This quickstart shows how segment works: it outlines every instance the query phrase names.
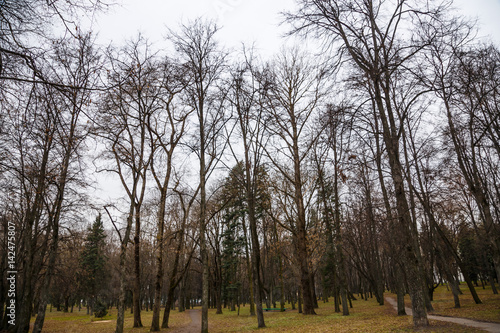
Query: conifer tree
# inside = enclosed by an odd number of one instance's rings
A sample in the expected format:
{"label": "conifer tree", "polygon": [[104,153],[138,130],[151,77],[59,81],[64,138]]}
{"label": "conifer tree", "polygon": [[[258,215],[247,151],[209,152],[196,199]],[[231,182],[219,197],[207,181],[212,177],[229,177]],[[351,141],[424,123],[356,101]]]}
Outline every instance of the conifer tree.
{"label": "conifer tree", "polygon": [[87,298],[87,302],[90,306],[91,310],[93,314],[95,304],[103,289],[103,286],[106,279],[105,268],[107,258],[104,253],[106,235],[105,234],[101,216],[100,213],[91,227],[89,227],[88,232],[80,258],[80,285],[82,292]]}

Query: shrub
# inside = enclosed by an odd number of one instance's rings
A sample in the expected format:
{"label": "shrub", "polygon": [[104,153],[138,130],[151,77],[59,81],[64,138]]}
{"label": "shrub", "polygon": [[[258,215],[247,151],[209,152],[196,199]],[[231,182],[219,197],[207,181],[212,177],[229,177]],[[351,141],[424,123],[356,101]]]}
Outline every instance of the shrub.
{"label": "shrub", "polygon": [[97,302],[94,309],[94,314],[96,318],[102,318],[107,315],[108,312],[107,309],[106,305],[101,302],[102,301],[97,301]]}

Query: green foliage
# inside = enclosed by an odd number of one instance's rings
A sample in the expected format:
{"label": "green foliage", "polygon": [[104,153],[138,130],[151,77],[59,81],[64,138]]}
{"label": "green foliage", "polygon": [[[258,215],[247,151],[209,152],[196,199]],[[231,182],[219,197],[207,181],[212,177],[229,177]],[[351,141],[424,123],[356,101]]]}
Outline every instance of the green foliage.
{"label": "green foliage", "polygon": [[222,284],[223,299],[234,302],[239,288],[241,284],[237,279],[237,271],[246,238],[242,233],[242,224],[246,211],[244,190],[243,186],[244,182],[244,177],[243,164],[240,162],[231,170],[230,175],[226,178],[223,189],[223,196],[228,199],[224,209],[224,231],[222,235],[222,246],[223,248],[221,262],[223,285]]}
{"label": "green foliage", "polygon": [[243,247],[245,243],[245,238],[241,235],[239,218],[243,218],[241,209],[230,212],[228,212],[225,217],[225,223],[226,227],[223,236],[222,270],[223,280],[223,296],[225,299],[234,301],[241,283],[237,279],[237,270]]}
{"label": "green foliage", "polygon": [[[241,284],[238,275],[238,269],[240,265],[243,253],[248,240],[244,232],[245,229],[243,225],[248,217],[248,204],[246,194],[246,181],[245,166],[240,160],[230,171],[224,182],[221,195],[224,206],[222,210],[224,214],[224,230],[222,234],[222,254],[221,263],[222,285],[222,296],[225,301],[235,303]],[[258,167],[252,190],[255,195],[255,213],[257,219],[261,219],[268,208],[270,200],[270,193],[266,184],[267,180],[267,173],[263,167]]]}
{"label": "green foliage", "polygon": [[96,318],[102,318],[106,316],[108,312],[107,309],[106,305],[101,302],[102,301],[97,301],[94,308],[94,314]]}
{"label": "green foliage", "polygon": [[460,238],[458,246],[460,256],[466,268],[467,273],[472,280],[477,282],[478,278],[478,274],[480,269],[478,248],[476,240],[473,235],[465,235]]}
{"label": "green foliage", "polygon": [[89,229],[80,258],[80,269],[79,276],[80,288],[83,294],[90,298],[96,298],[103,287],[106,277],[106,272],[105,268],[107,259],[104,253],[106,236],[104,232],[103,222],[102,224],[101,214],[99,214],[95,221]]}

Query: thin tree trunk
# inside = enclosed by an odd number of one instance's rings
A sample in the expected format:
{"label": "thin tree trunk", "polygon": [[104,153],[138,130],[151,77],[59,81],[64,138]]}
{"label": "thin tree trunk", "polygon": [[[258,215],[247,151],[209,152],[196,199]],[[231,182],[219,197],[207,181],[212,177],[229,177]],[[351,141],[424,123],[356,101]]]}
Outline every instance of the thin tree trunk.
{"label": "thin tree trunk", "polygon": [[169,288],[167,295],[167,299],[166,301],[163,319],[162,328],[168,328],[169,316],[174,304],[174,295],[175,287],[173,288]]}
{"label": "thin tree trunk", "polygon": [[[260,271],[261,261],[259,240],[257,230],[257,224],[255,210],[255,190],[257,186],[256,181],[257,177],[256,173],[256,166],[252,171],[247,144],[246,144],[245,153],[246,197],[249,211],[248,214],[251,240],[252,244],[252,274],[254,278],[256,311],[257,313],[258,328],[262,328],[266,326],[265,324],[262,305],[262,283]],[[253,180],[252,182],[251,173],[253,174]],[[246,143],[246,136],[245,141]]]}
{"label": "thin tree trunk", "polygon": [[[68,170],[74,147],[74,140],[78,115],[78,109],[74,108],[71,116],[70,129],[67,139],[67,143],[63,160],[61,173],[59,177],[59,183],[57,197],[54,203],[54,211],[49,215],[50,225],[52,225],[52,241],[49,252],[48,264],[45,277],[44,285],[42,286],[41,299],[36,320],[33,327],[33,333],[37,333],[41,332],[43,327],[47,305],[49,298],[49,291],[56,264],[57,252],[59,241],[59,223],[61,215],[68,175]],[[67,299],[66,297],[65,309],[66,313],[68,309]],[[76,108],[76,101],[73,101],[75,106]],[[74,95],[76,99],[76,92]]]}
{"label": "thin tree trunk", "polygon": [[406,313],[405,306],[404,298],[405,294],[405,289],[404,277],[402,269],[397,265],[396,269],[397,299],[397,308],[398,316],[407,315]]}
{"label": "thin tree trunk", "polygon": [[117,322],[116,326],[115,333],[123,333],[124,329],[125,304],[126,300],[127,289],[126,268],[126,251],[130,236],[132,226],[133,218],[133,208],[132,206],[127,219],[127,224],[124,237],[121,241],[120,256],[119,266],[120,268],[120,289],[118,309],[117,318]]}
{"label": "thin tree trunk", "polygon": [[150,330],[153,331],[160,331],[160,311],[161,295],[163,287],[163,283],[164,269],[163,271],[164,232],[165,222],[164,224],[165,215],[166,191],[162,191],[160,199],[158,216],[157,231],[157,243],[156,266],[157,274],[156,272],[155,291],[152,322]]}
{"label": "thin tree trunk", "polygon": [[140,213],[140,205],[136,205],[135,216],[135,224],[134,247],[134,273],[133,298],[134,318],[133,327],[143,327],[141,319],[141,295],[140,262],[140,232],[141,228]]}
{"label": "thin tree trunk", "polygon": [[302,300],[302,289],[300,285],[298,288],[298,313],[303,313]]}
{"label": "thin tree trunk", "polygon": [[[58,231],[58,225],[53,224],[53,238],[51,247],[49,253],[49,257],[47,269],[44,281],[42,293],[37,315],[33,328],[33,333],[41,333],[44,322],[46,310],[49,299],[50,286],[55,266],[57,254],[58,240],[59,236]],[[52,222],[55,223],[59,222]]]}
{"label": "thin tree trunk", "polygon": [[199,111],[200,139],[200,219],[199,223],[200,243],[200,252],[202,264],[202,312],[201,333],[208,333],[208,319],[209,285],[209,278],[208,255],[206,240],[206,191],[205,187],[206,177],[205,154],[205,134],[204,125],[203,102],[204,101],[200,100]]}
{"label": "thin tree trunk", "polygon": [[246,261],[247,267],[248,277],[250,304],[250,316],[255,316],[255,308],[254,291],[253,280],[252,267],[250,258],[250,254],[247,235],[248,235],[246,225],[244,217],[243,219],[242,226],[246,241],[245,242],[245,247]]}

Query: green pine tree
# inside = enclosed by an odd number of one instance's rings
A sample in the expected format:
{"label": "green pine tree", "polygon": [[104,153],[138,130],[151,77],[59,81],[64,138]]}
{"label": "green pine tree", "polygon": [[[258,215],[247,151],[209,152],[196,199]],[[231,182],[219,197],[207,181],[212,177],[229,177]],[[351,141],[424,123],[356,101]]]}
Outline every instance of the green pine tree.
{"label": "green pine tree", "polygon": [[93,314],[94,306],[99,297],[105,283],[106,277],[106,272],[105,268],[107,259],[104,253],[106,236],[104,232],[103,222],[102,224],[101,214],[99,214],[95,221],[89,229],[80,258],[80,276],[79,280],[82,293],[86,297]]}

